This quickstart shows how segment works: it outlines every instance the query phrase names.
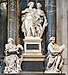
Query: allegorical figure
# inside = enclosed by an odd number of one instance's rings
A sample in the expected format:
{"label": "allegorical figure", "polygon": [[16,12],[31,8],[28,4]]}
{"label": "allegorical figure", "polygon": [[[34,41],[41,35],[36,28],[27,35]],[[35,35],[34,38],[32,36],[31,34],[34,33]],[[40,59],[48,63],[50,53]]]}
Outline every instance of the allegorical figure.
{"label": "allegorical figure", "polygon": [[13,39],[11,38],[8,39],[8,44],[5,45],[5,56],[4,61],[6,65],[5,68],[4,73],[10,74],[15,73],[20,73],[21,69],[21,61],[19,55],[18,57],[19,51],[19,50],[23,50],[22,44],[21,46],[20,44],[16,46]]}
{"label": "allegorical figure", "polygon": [[13,39],[11,38],[8,39],[8,44],[5,45],[5,53],[6,57],[10,52],[16,51],[16,46]]}
{"label": "allegorical figure", "polygon": [[62,67],[64,62],[61,54],[63,51],[65,47],[65,45],[64,44],[60,46],[58,46],[55,42],[55,37],[51,37],[50,39],[50,43],[48,45],[48,58],[47,56],[48,61],[47,65],[47,69],[48,71],[50,67],[51,68],[53,65],[53,69],[57,72],[61,72]]}
{"label": "allegorical figure", "polygon": [[34,36],[35,34],[34,26],[34,22],[35,18],[34,19],[35,9],[32,7],[34,6],[34,2],[29,2],[27,6],[29,7],[27,8],[26,9],[22,11],[22,31],[23,31],[25,36]]}
{"label": "allegorical figure", "polygon": [[47,21],[44,11],[41,9],[42,7],[41,3],[38,2],[37,5],[37,7],[35,15],[36,19],[35,18],[35,23],[37,35],[39,37],[41,37],[45,28],[47,25]]}
{"label": "allegorical figure", "polygon": [[29,2],[28,5],[29,7],[22,11],[22,32],[24,32],[24,35],[27,36],[40,37],[41,37],[43,33],[45,28],[47,25],[47,20],[43,10],[41,10],[42,6],[40,3],[37,3],[37,9],[32,7],[34,6],[34,2]]}

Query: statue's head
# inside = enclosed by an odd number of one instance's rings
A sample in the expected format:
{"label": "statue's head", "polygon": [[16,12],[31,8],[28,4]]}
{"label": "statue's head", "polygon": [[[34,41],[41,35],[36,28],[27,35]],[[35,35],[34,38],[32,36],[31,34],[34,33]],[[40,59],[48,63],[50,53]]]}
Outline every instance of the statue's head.
{"label": "statue's head", "polygon": [[30,2],[26,5],[29,6],[33,7],[34,6],[34,2]]}
{"label": "statue's head", "polygon": [[49,42],[50,40],[53,44],[55,41],[55,37],[50,37]]}
{"label": "statue's head", "polygon": [[8,41],[8,43],[10,43],[14,44],[14,42],[13,38],[9,38]]}
{"label": "statue's head", "polygon": [[38,2],[37,4],[37,8],[41,8],[42,7],[41,3]]}

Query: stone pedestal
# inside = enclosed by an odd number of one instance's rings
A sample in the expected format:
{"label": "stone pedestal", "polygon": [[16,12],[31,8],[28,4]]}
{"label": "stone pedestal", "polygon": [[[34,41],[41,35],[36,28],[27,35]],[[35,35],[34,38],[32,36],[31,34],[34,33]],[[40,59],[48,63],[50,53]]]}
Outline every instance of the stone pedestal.
{"label": "stone pedestal", "polygon": [[21,67],[22,67],[22,71],[28,71],[33,72],[31,71],[37,72],[35,71],[43,72],[45,69],[44,62],[45,64],[45,56],[43,55],[23,55],[23,59]]}
{"label": "stone pedestal", "polygon": [[44,61],[45,56],[43,54],[42,56],[42,52],[41,41],[43,40],[38,37],[25,37],[24,42],[24,48],[23,61]]}
{"label": "stone pedestal", "polygon": [[38,37],[25,37],[24,42],[24,51],[22,65],[22,70],[25,71],[40,71],[38,72],[42,71],[43,73],[44,69],[44,65],[43,64],[45,60],[45,55],[42,55],[42,51],[41,42],[43,40]]}
{"label": "stone pedestal", "polygon": [[24,47],[25,55],[42,55],[42,51],[41,44],[42,39],[41,39],[38,37],[25,37],[24,42]]}

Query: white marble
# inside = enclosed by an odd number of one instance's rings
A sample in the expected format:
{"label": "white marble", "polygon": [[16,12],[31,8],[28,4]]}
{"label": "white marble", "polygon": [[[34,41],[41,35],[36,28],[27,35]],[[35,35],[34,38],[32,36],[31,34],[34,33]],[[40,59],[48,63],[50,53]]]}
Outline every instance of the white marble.
{"label": "white marble", "polygon": [[[41,37],[43,34],[44,30],[47,25],[47,21],[46,16],[43,10],[41,9],[42,7],[41,3],[38,2],[37,4],[37,8],[35,14],[36,19],[35,20],[36,33],[37,38],[38,37]],[[44,18],[44,22],[43,20]],[[42,23],[43,23],[43,24],[42,25]]]}
{"label": "white marble", "polygon": [[62,54],[63,50],[64,50],[65,46],[64,44],[60,46],[55,43],[55,37],[51,37],[50,39],[50,43],[48,45],[48,55],[47,59],[48,61],[47,66],[47,70],[52,70],[57,72],[61,72],[64,62],[64,61],[61,54]]}
{"label": "white marble", "polygon": [[[37,55],[42,55],[42,49],[41,45],[42,39],[41,39],[38,37],[25,37],[27,38],[23,39],[24,43],[24,48],[25,54],[30,55],[34,55],[32,54]],[[33,48],[31,49],[27,49],[27,45],[36,45],[34,46],[38,45],[38,49],[33,49]]]}
{"label": "white marble", "polygon": [[34,19],[35,9],[33,8],[34,4],[35,3],[31,2],[29,3],[28,4],[28,8],[26,8],[26,9],[22,11],[22,31],[23,31],[25,36],[34,36],[35,32],[34,27],[34,21],[35,17]]}
{"label": "white marble", "polygon": [[[43,34],[44,30],[47,25],[47,20],[45,14],[43,10],[41,10],[42,5],[39,3],[37,3],[37,9],[32,7],[34,6],[34,2],[30,2],[29,4],[28,2],[28,8],[26,8],[26,9],[22,11],[22,25],[21,29],[22,27],[22,32],[24,32],[24,36],[26,37],[26,36],[30,37],[31,36],[36,37],[40,37],[41,38]],[[43,19],[44,19],[44,20],[43,21]],[[42,23],[43,23],[43,24],[42,25]]]}
{"label": "white marble", "polygon": [[[8,44],[5,45],[5,56],[4,61],[6,65],[4,71],[4,73],[11,74],[16,73],[20,73],[21,71],[21,58],[18,56],[20,53],[20,51],[24,50],[23,49],[22,45],[19,44],[16,46],[13,39],[11,38],[8,39]],[[18,54],[18,55],[17,55],[17,54]]]}
{"label": "white marble", "polygon": [[[6,56],[5,56],[4,60],[6,64],[5,68],[4,73],[10,73],[8,74],[13,73],[19,73],[19,69],[18,65],[19,65],[17,60],[18,58],[19,57],[15,54],[12,55]],[[20,63],[20,62],[19,61],[19,63]],[[20,69],[21,71],[21,68]]]}
{"label": "white marble", "polygon": [[8,52],[16,51],[16,46],[13,39],[11,38],[8,39],[8,44],[5,45],[5,52],[4,50],[5,54],[6,56]]}

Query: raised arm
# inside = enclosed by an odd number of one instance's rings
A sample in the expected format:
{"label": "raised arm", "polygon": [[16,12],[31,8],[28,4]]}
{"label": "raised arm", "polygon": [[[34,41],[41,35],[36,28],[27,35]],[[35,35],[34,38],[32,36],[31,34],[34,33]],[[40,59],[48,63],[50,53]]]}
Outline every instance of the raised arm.
{"label": "raised arm", "polygon": [[27,7],[26,9],[21,12],[23,14],[27,13],[28,11]]}

